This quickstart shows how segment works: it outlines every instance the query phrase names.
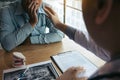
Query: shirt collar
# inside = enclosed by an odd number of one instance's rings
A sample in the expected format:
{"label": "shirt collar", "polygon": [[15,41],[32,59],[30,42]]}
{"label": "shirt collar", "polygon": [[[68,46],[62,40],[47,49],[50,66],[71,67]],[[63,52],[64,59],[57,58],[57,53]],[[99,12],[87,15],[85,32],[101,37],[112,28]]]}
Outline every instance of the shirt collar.
{"label": "shirt collar", "polygon": [[[21,1],[17,1],[19,2],[16,4],[18,4],[15,12],[15,15],[19,15],[26,14],[26,13],[23,9],[21,3]],[[43,4],[39,7],[38,11],[38,14],[45,14],[46,16],[46,14],[44,10],[44,5]]]}

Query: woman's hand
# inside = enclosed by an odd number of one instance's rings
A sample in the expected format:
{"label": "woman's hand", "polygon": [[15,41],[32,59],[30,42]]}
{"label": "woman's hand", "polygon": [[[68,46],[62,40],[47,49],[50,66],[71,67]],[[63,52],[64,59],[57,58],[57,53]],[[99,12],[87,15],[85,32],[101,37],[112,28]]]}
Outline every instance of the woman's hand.
{"label": "woman's hand", "polygon": [[37,12],[38,8],[35,1],[33,1],[29,4],[28,9],[28,14],[30,18],[29,23],[30,21],[30,24],[34,27],[38,21],[38,19]]}
{"label": "woman's hand", "polygon": [[22,5],[24,9],[27,13],[30,18],[29,21],[30,24],[34,27],[38,21],[37,11],[39,7],[38,6],[36,2],[37,1],[25,0],[26,1],[21,3],[24,3]]}
{"label": "woman's hand", "polygon": [[66,71],[59,77],[55,80],[87,80],[87,78],[86,77],[82,77],[80,78],[76,75],[81,74],[79,73],[86,71],[82,68],[84,67],[72,67],[70,68]]}

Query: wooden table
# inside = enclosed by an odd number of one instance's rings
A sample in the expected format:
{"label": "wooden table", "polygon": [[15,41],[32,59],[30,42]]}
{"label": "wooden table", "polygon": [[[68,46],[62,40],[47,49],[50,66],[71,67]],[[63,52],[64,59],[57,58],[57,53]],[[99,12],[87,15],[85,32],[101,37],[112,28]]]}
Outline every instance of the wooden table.
{"label": "wooden table", "polygon": [[94,62],[93,63],[99,67],[103,65],[105,62],[97,57],[91,53],[89,52],[85,49],[77,44],[71,40],[67,38],[64,38],[61,42],[49,44],[41,45],[23,45],[19,46],[12,51],[10,52],[9,53],[4,51],[5,50],[0,50],[0,80],[2,80],[2,78],[3,70],[13,68],[12,65],[12,53],[16,51],[18,52],[22,52],[24,56],[25,56],[27,61],[26,60],[26,64],[38,63],[39,62],[43,61],[50,60],[50,56],[53,55],[63,52],[71,50],[75,50],[80,51],[86,58],[90,58],[88,59]]}

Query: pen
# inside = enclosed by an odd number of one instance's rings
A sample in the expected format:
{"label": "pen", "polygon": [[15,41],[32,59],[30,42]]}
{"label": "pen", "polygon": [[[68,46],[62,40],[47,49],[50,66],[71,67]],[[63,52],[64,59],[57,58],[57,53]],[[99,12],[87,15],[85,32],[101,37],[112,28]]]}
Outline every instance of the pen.
{"label": "pen", "polygon": [[24,74],[28,71],[29,67],[27,67],[23,73]]}
{"label": "pen", "polygon": [[21,80],[21,79],[29,69],[29,67],[27,67],[24,72],[20,75],[21,76],[17,78],[17,80]]}

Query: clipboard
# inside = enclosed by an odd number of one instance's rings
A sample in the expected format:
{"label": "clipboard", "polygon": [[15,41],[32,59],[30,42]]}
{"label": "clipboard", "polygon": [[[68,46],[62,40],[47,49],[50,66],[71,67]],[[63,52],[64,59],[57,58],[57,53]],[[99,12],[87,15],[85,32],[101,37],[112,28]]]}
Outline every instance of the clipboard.
{"label": "clipboard", "polygon": [[65,52],[59,53],[56,55],[51,56],[52,61],[53,61],[60,70],[62,73],[66,71],[68,68],[72,67],[76,67],[80,66],[84,67],[86,71],[85,71],[83,75],[82,73],[83,76],[88,77],[88,78],[98,70],[98,67],[95,65],[89,60],[79,52],[77,51],[69,51]]}

